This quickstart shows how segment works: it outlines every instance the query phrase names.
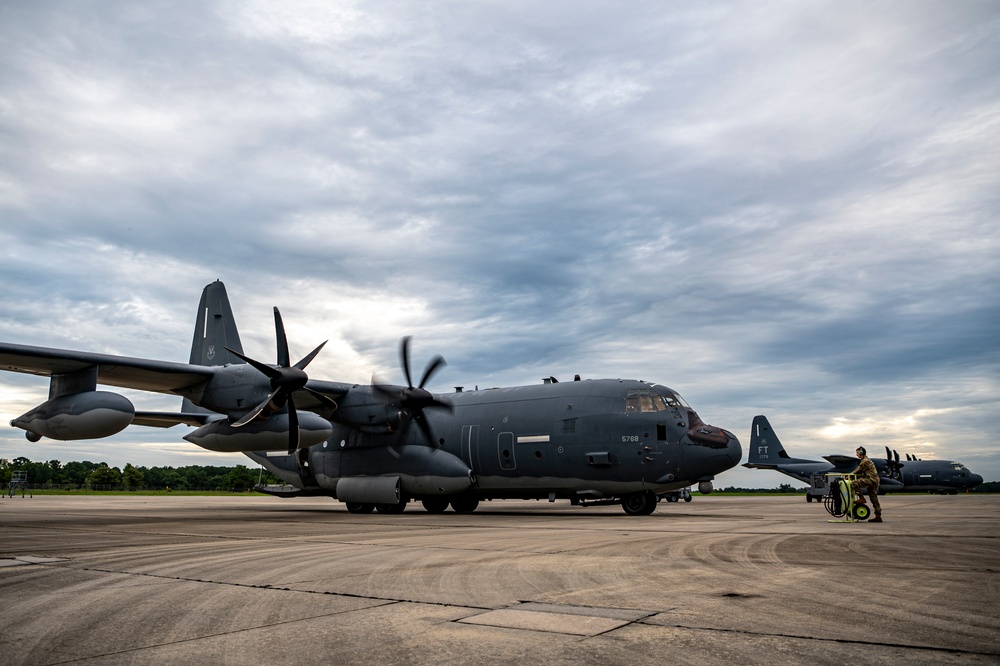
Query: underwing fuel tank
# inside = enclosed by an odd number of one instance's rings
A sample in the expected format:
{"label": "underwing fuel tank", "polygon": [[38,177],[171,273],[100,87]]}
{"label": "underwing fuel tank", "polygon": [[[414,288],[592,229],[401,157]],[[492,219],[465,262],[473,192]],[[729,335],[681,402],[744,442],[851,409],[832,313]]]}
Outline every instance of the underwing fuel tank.
{"label": "underwing fuel tank", "polygon": [[78,393],[60,396],[49,400],[10,422],[12,426],[24,429],[29,440],[37,442],[42,436],[62,441],[108,437],[121,431],[133,421],[135,410],[130,400],[119,394],[101,391],[86,391]]}
{"label": "underwing fuel tank", "polygon": [[[233,428],[227,420],[215,421],[201,427],[185,436],[184,439],[206,449],[219,452],[269,451],[286,451],[289,445],[289,421],[287,413],[279,413],[265,419],[251,422],[238,428]],[[305,448],[322,442],[332,435],[331,423],[313,412],[297,411],[300,435],[300,448]]]}

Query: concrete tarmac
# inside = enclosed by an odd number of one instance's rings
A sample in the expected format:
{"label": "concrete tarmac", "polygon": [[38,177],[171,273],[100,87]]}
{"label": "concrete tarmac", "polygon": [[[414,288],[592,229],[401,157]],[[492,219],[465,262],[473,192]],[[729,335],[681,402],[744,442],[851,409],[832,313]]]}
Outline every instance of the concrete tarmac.
{"label": "concrete tarmac", "polygon": [[701,497],[689,503],[661,503],[651,517],[627,517],[619,507],[572,508],[567,502],[484,502],[474,514],[427,514],[417,504],[401,515],[353,515],[338,502],[316,498],[43,496],[0,499],[0,664],[67,664],[609,664],[638,663],[841,664],[845,663],[972,664],[1000,662],[1000,495],[886,496],[884,524],[832,523],[823,508],[797,497]]}

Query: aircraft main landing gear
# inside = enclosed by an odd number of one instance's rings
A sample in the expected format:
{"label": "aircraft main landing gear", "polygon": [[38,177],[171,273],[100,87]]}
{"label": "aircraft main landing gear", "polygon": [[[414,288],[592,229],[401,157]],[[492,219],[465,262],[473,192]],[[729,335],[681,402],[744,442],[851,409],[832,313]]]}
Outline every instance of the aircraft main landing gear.
{"label": "aircraft main landing gear", "polygon": [[471,513],[475,511],[480,501],[474,497],[459,497],[454,499],[450,502],[453,509],[456,513]]}
{"label": "aircraft main landing gear", "polygon": [[429,513],[437,514],[438,513],[442,513],[449,507],[449,500],[446,498],[433,497],[423,499],[421,502],[425,510]]}

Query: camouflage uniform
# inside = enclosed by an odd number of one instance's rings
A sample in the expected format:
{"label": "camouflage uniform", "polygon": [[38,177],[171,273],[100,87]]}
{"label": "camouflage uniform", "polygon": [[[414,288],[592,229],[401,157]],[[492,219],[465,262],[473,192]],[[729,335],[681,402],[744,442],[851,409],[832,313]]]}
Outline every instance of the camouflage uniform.
{"label": "camouflage uniform", "polygon": [[863,456],[858,466],[852,473],[857,475],[857,478],[852,481],[853,490],[862,498],[862,489],[867,490],[874,511],[876,516],[880,516],[881,510],[878,498],[879,480],[879,476],[876,468],[874,464],[867,456]]}

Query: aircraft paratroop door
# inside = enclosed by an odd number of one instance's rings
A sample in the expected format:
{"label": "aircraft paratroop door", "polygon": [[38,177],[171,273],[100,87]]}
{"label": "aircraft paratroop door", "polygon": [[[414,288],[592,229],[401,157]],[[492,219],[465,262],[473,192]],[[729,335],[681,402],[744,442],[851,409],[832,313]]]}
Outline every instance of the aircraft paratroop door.
{"label": "aircraft paratroop door", "polygon": [[478,443],[479,433],[479,425],[467,425],[462,427],[461,450],[460,454],[463,461],[472,469],[474,473],[479,474],[482,470],[479,459]]}

